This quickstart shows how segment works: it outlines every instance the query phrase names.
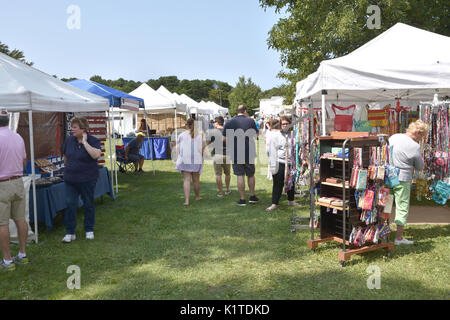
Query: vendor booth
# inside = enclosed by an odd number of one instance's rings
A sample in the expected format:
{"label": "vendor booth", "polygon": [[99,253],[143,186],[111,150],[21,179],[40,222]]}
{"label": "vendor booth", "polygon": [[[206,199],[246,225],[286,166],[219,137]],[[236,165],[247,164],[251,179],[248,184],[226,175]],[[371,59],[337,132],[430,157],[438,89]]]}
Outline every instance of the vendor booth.
{"label": "vendor booth", "polygon": [[[123,121],[120,121],[122,112],[132,112],[137,114],[140,108],[144,109],[144,103],[143,99],[136,97],[93,81],[84,80],[75,80],[68,82],[72,85],[86,91],[100,96],[109,100],[110,108],[108,118],[110,124],[107,131],[109,138],[113,138],[113,143],[109,145],[110,149],[110,153],[114,154],[114,156],[110,158],[110,164],[111,168],[114,172],[115,180],[115,190],[118,195],[118,182],[117,167],[115,159],[116,141],[116,119],[115,115],[119,116],[118,125]],[[94,127],[97,123],[98,117],[90,120],[92,120]]]}
{"label": "vendor booth", "polygon": [[[395,183],[395,169],[389,165],[390,150],[387,141],[388,137],[396,133],[404,132],[410,123],[420,118],[430,125],[431,131],[422,146],[426,169],[416,179],[417,193],[431,199],[432,195],[422,191],[428,189],[439,204],[446,202],[445,190],[450,190],[449,165],[449,136],[450,56],[450,38],[399,23],[346,56],[322,62],[317,71],[298,83],[295,102],[297,121],[295,140],[296,156],[300,153],[304,157],[294,160],[297,170],[292,176],[298,178],[304,174],[310,181],[311,208],[310,217],[312,227],[320,219],[321,238],[314,238],[314,229],[311,227],[311,238],[308,242],[309,247],[314,250],[320,242],[335,241],[342,243],[344,249],[338,254],[342,265],[352,255],[382,248],[390,252],[393,246],[388,241],[390,216],[392,211],[392,199],[388,191]],[[309,161],[309,168],[303,165]]]}
{"label": "vendor booth", "polygon": [[[139,115],[138,120],[142,117],[147,117],[150,128],[156,130],[156,134],[145,138],[149,141],[148,146],[143,147],[140,152],[147,159],[169,159],[170,157],[172,146],[175,141],[174,137],[178,136],[178,129],[184,128],[186,123],[187,105],[184,103],[180,103],[173,99],[168,99],[153,89],[145,83],[143,84],[129,94],[142,98],[145,102],[145,112]],[[125,139],[124,144],[130,142]]]}
{"label": "vendor booth", "polygon": [[[72,86],[54,77],[31,67],[6,55],[0,53],[0,105],[6,108],[10,112],[27,112],[28,117],[29,139],[29,149],[27,153],[31,159],[30,164],[30,169],[32,181],[31,186],[31,197],[33,216],[30,211],[30,221],[34,221],[35,242],[38,242],[38,222],[43,221],[38,216],[38,206],[36,194],[36,179],[35,150],[36,148],[35,139],[39,140],[40,136],[35,138],[35,134],[39,132],[34,129],[35,122],[33,117],[37,118],[41,113],[98,112],[105,113],[108,109],[108,101],[96,95],[94,95]],[[52,159],[40,159],[41,160],[50,163],[50,167],[58,169]],[[55,150],[46,156],[55,155],[56,147],[54,144]],[[62,154],[57,154],[56,161],[58,156]]]}

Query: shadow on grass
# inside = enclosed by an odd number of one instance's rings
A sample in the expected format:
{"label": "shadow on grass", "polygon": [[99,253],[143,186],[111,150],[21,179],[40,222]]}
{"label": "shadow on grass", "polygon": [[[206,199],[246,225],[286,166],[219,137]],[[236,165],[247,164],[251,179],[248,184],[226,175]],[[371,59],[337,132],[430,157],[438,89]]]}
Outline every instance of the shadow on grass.
{"label": "shadow on grass", "polygon": [[[172,299],[177,300],[302,300],[330,300],[376,299],[385,300],[388,295],[392,300],[401,299],[444,299],[448,298],[444,290],[437,288],[430,288],[423,285],[420,281],[410,280],[403,277],[391,276],[381,271],[380,289],[369,289],[367,283],[374,283],[368,279],[373,273],[352,274],[340,270],[326,271],[319,271],[307,270],[299,275],[286,274],[281,271],[269,275],[262,281],[248,274],[229,274],[211,281],[207,280],[174,279],[169,276],[146,270],[146,266],[139,267],[131,267],[117,272],[124,272],[134,275],[125,281],[117,282],[113,280],[101,288],[85,288],[89,293],[89,298],[112,299],[139,300],[143,299],[160,300]],[[170,315],[176,315],[177,310],[168,310]],[[413,294],[417,290],[421,292],[420,298]],[[64,298],[71,298],[70,293]]]}
{"label": "shadow on grass", "polygon": [[[120,191],[117,200],[105,198],[103,203],[96,202],[96,239],[90,242],[81,237],[69,245],[60,243],[65,230],[61,220],[55,222],[53,231],[41,235],[42,239],[38,245],[29,247],[33,263],[4,276],[4,296],[10,299],[240,299],[351,299],[357,297],[360,290],[366,288],[366,275],[354,274],[338,269],[337,254],[330,244],[313,255],[305,245],[310,234],[310,230],[298,230],[295,234],[290,232],[290,217],[297,214],[284,204],[276,211],[269,214],[264,210],[271,202],[271,182],[257,180],[258,197],[262,200],[257,204],[239,208],[236,204],[238,194],[233,180],[232,195],[220,199],[216,197],[216,187],[211,167],[206,169],[201,178],[201,195],[205,198],[186,207],[182,205],[184,199],[181,174],[174,171],[157,171],[155,175],[150,172],[140,176],[119,175]],[[390,279],[385,288],[395,292],[394,288],[417,286],[412,292],[422,291],[423,296],[439,296],[439,290],[432,290],[407,279]],[[70,292],[66,286],[68,275],[65,269],[71,265],[79,265],[82,271],[82,291]],[[83,215],[80,209],[78,217],[78,235],[82,234]],[[365,297],[386,298],[368,291]],[[448,228],[431,231],[444,235]],[[369,257],[378,257],[378,253],[368,253]],[[425,233],[417,232],[418,237],[425,237]],[[399,292],[400,297],[409,294]],[[347,289],[350,282],[354,286]]]}

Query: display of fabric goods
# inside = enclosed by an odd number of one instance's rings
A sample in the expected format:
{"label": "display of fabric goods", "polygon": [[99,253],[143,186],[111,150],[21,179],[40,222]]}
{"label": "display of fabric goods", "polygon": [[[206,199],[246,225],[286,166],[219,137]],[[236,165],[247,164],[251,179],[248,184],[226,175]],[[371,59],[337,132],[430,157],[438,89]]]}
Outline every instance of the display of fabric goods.
{"label": "display of fabric goods", "polygon": [[[427,105],[423,106],[423,121],[429,125],[429,132],[422,146],[423,153],[424,169],[422,178],[427,177],[427,190],[425,196],[426,200],[432,200],[441,205],[446,204],[450,195],[447,190],[450,190],[450,128],[449,109],[450,103],[443,103],[439,105]],[[424,195],[425,182],[418,180],[420,188],[417,188],[417,197],[422,199]]]}
{"label": "display of fabric goods", "polygon": [[386,127],[388,124],[388,116],[386,106],[385,108],[378,110],[368,110],[368,121],[372,122],[372,127]]}
{"label": "display of fabric goods", "polygon": [[[335,106],[337,105],[332,104],[332,109],[335,115],[334,123],[334,127],[335,131],[341,131],[348,132],[352,131],[353,125],[353,114],[356,107],[354,104],[347,107]],[[335,111],[337,110],[344,111],[348,110],[352,110],[352,112],[350,115],[346,114],[339,114]]]}
{"label": "display of fabric goods", "polygon": [[[368,112],[369,106],[367,105],[361,108],[362,109],[360,113],[359,120],[354,123],[355,129],[355,131],[360,132],[372,132],[373,126],[373,122],[368,120]],[[365,114],[365,119],[363,119],[363,118]]]}

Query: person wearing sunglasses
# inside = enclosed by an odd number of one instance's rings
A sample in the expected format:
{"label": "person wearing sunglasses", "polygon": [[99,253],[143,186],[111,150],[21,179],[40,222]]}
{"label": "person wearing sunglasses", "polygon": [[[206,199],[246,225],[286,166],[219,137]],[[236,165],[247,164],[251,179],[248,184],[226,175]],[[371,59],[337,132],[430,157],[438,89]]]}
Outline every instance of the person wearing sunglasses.
{"label": "person wearing sunglasses", "polygon": [[[290,138],[289,140],[291,129],[291,119],[286,116],[281,117],[279,122],[274,122],[272,127],[269,152],[269,164],[273,179],[272,200],[272,204],[265,210],[269,212],[274,210],[278,207],[285,183],[285,176],[286,166],[289,166],[288,161],[290,155],[291,145]],[[295,191],[294,186],[289,190],[287,192],[289,206],[295,206],[300,207],[300,205],[294,201]]]}

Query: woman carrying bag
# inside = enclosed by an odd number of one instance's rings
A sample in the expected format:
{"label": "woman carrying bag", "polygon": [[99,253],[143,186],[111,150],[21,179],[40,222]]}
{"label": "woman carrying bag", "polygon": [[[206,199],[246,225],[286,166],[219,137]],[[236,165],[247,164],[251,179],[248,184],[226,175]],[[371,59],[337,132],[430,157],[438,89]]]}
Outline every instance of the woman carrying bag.
{"label": "woman carrying bag", "polygon": [[[272,201],[272,205],[265,210],[268,212],[275,210],[279,203],[285,184],[285,178],[286,166],[290,165],[286,163],[290,157],[291,143],[289,138],[291,129],[288,127],[291,125],[291,121],[290,117],[282,116],[279,122],[273,124],[270,142],[269,157],[269,164],[273,179]],[[295,191],[294,185],[290,190],[287,191],[288,201],[289,206],[293,206],[302,207],[294,201]],[[282,131],[280,131],[280,122],[281,124]]]}
{"label": "woman carrying bag", "polygon": [[395,134],[389,138],[389,144],[392,148],[392,152],[391,159],[394,166],[399,169],[398,179],[399,184],[393,187],[396,208],[395,223],[397,226],[397,231],[395,241],[395,245],[405,244],[410,246],[413,242],[402,237],[404,227],[407,221],[409,211],[410,201],[411,184],[413,176],[413,170],[420,171],[424,169],[424,164],[420,147],[420,142],[427,136],[429,128],[428,125],[420,120],[410,124],[405,134]]}

